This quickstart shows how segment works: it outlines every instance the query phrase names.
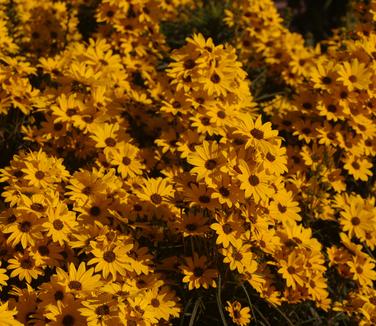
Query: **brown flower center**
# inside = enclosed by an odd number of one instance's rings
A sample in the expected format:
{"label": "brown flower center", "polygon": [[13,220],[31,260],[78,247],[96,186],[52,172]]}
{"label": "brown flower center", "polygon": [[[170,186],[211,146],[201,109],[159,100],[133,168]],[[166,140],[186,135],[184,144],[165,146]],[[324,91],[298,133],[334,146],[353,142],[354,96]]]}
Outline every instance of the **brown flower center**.
{"label": "brown flower center", "polygon": [[158,299],[154,298],[151,300],[151,305],[155,308],[159,307],[160,305],[160,303]]}
{"label": "brown flower center", "polygon": [[80,282],[76,280],[73,280],[69,282],[68,287],[71,289],[76,290],[80,290],[82,289],[82,285],[81,282]]}
{"label": "brown flower center", "polygon": [[322,82],[326,85],[328,85],[332,83],[332,79],[330,77],[326,76],[322,78]]}
{"label": "brown flower center", "polygon": [[152,194],[150,198],[151,198],[151,200],[153,203],[158,205],[159,204],[162,202],[162,197],[158,194]]}
{"label": "brown flower center", "polygon": [[123,157],[122,162],[123,164],[127,166],[128,165],[131,163],[131,159],[127,157]]}
{"label": "brown flower center", "polygon": [[107,251],[103,254],[103,258],[106,262],[110,263],[114,261],[115,261],[116,257],[115,253],[112,251]]}
{"label": "brown flower center", "polygon": [[212,82],[216,84],[220,82],[220,77],[217,73],[213,73],[213,74],[210,79],[211,79]]}
{"label": "brown flower center", "polygon": [[62,230],[64,226],[63,222],[59,219],[57,219],[53,221],[53,225],[54,229],[60,231],[58,230]]}
{"label": "brown flower center", "polygon": [[29,207],[33,210],[39,212],[44,211],[44,206],[42,204],[38,203],[34,203]]}
{"label": "brown flower center", "polygon": [[230,234],[232,231],[233,230],[230,224],[228,223],[227,223],[223,225],[222,228],[224,233],[226,234]]}
{"label": "brown flower center", "polygon": [[74,326],[75,322],[75,318],[73,316],[68,314],[63,317],[62,322],[63,326]]}
{"label": "brown flower center", "polygon": [[223,197],[228,197],[230,195],[230,191],[225,187],[221,186],[223,187],[220,187],[219,192]]}
{"label": "brown flower center", "polygon": [[264,135],[264,132],[263,131],[256,128],[252,129],[250,133],[251,133],[251,134],[255,139],[259,140],[263,139]]}
{"label": "brown flower center", "polygon": [[42,245],[38,247],[38,251],[41,256],[48,256],[50,252],[49,248],[47,246],[43,245]]}
{"label": "brown flower center", "polygon": [[19,224],[19,229],[20,231],[25,233],[30,231],[31,227],[31,223],[29,221],[25,221]]}
{"label": "brown flower center", "polygon": [[361,221],[360,221],[359,217],[353,217],[351,220],[352,225],[356,226],[360,224]]}
{"label": "brown flower center", "polygon": [[360,167],[359,163],[357,162],[352,162],[352,164],[351,164],[354,169],[358,170]]}
{"label": "brown flower center", "polygon": [[33,266],[33,264],[31,260],[27,258],[24,259],[20,261],[22,262],[20,264],[23,269],[31,269]]}
{"label": "brown flower center", "polygon": [[253,186],[255,186],[253,187],[257,186],[260,182],[259,178],[255,175],[251,175],[248,179],[249,183]]}
{"label": "brown flower center", "polygon": [[109,137],[105,139],[105,144],[110,147],[114,147],[116,144],[116,140],[114,138],[110,137]]}
{"label": "brown flower center", "polygon": [[194,276],[197,277],[201,277],[203,275],[204,271],[201,267],[195,267],[193,273],[194,271]]}
{"label": "brown flower center", "polygon": [[108,305],[104,304],[105,305],[98,306],[95,311],[97,315],[106,315],[110,314],[110,310]]}
{"label": "brown flower center", "polygon": [[64,296],[64,293],[61,291],[59,290],[55,292],[54,297],[56,301],[63,300]]}
{"label": "brown flower center", "polygon": [[189,69],[193,69],[195,66],[195,61],[191,59],[189,59],[185,61],[184,64],[184,68],[188,70]]}
{"label": "brown flower center", "polygon": [[101,212],[101,209],[97,206],[92,206],[90,209],[90,215],[95,216],[99,216]]}
{"label": "brown flower center", "polygon": [[281,213],[285,213],[287,210],[286,206],[282,205],[283,204],[278,203],[278,206],[277,204],[278,209]]}
{"label": "brown flower center", "polygon": [[217,164],[216,160],[212,159],[210,159],[206,161],[205,164],[205,168],[208,170],[213,170],[217,165]]}
{"label": "brown flower center", "polygon": [[357,77],[354,75],[353,75],[349,76],[349,78],[350,82],[354,83],[357,82]]}
{"label": "brown flower center", "polygon": [[44,172],[39,170],[39,172],[38,170],[35,174],[35,177],[39,180],[43,179],[45,175],[45,174]]}
{"label": "brown flower center", "polygon": [[293,266],[289,266],[287,269],[287,272],[290,274],[294,274],[296,270],[295,269]]}
{"label": "brown flower center", "polygon": [[199,201],[202,203],[206,204],[210,202],[210,197],[206,195],[203,195],[199,196]]}

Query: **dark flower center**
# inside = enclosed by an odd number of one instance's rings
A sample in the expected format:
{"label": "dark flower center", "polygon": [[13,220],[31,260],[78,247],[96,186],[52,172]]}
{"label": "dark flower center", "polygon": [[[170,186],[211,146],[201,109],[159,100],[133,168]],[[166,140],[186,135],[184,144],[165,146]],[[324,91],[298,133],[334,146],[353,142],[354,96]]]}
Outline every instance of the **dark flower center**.
{"label": "dark flower center", "polygon": [[116,140],[114,138],[110,137],[109,137],[105,139],[105,144],[110,147],[114,147],[116,144]]}
{"label": "dark flower center", "polygon": [[43,179],[45,175],[45,174],[44,172],[39,170],[39,172],[38,170],[35,174],[35,177],[39,180]]}
{"label": "dark flower center", "polygon": [[64,226],[63,222],[59,219],[57,219],[53,221],[53,225],[54,229],[60,231],[58,230],[62,230]]}
{"label": "dark flower center", "polygon": [[222,228],[224,233],[226,234],[230,234],[232,231],[233,230],[230,224],[228,223],[227,223],[223,225]]}
{"label": "dark flower center", "polygon": [[20,224],[19,225],[19,229],[21,232],[25,232],[25,233],[29,231],[30,231],[31,227],[31,223],[29,221],[25,221]]}
{"label": "dark flower center", "polygon": [[115,253],[112,251],[107,251],[103,254],[103,258],[106,262],[110,263],[114,261],[115,261],[116,257]]}
{"label": "dark flower center", "polygon": [[33,264],[31,260],[27,258],[25,260],[24,258],[21,262],[21,264],[20,264],[23,269],[31,269],[33,266]]}
{"label": "dark flower center", "polygon": [[332,83],[332,79],[330,77],[326,76],[322,78],[322,82],[326,85],[328,85]]}
{"label": "dark flower center", "polygon": [[360,224],[361,221],[360,221],[359,217],[353,217],[351,220],[352,225],[356,226]]}
{"label": "dark flower center", "polygon": [[271,162],[275,161],[276,157],[272,154],[269,152],[268,152],[266,156],[266,159]]}
{"label": "dark flower center", "polygon": [[258,177],[255,175],[251,175],[248,179],[249,183],[253,186],[257,186],[260,182]]}
{"label": "dark flower center", "polygon": [[202,195],[199,197],[199,201],[202,203],[209,203],[210,201],[210,197],[206,195]]}
{"label": "dark flower center", "polygon": [[101,210],[98,206],[94,206],[90,208],[90,215],[95,216],[99,216],[101,212]]}
{"label": "dark flower center", "polygon": [[194,276],[197,277],[201,277],[203,275],[204,271],[201,267],[195,267],[193,273],[194,271]]}
{"label": "dark flower center", "polygon": [[263,139],[264,135],[264,132],[256,128],[255,128],[253,129],[252,129],[250,133],[251,133],[251,134],[255,139],[259,140]]}
{"label": "dark flower center", "polygon": [[151,305],[155,308],[159,307],[160,305],[160,303],[158,299],[154,298],[151,300]]}
{"label": "dark flower center", "polygon": [[191,59],[189,59],[185,61],[184,64],[184,68],[188,70],[189,69],[193,69],[195,66],[195,61]]}
{"label": "dark flower center", "polygon": [[230,191],[225,187],[222,186],[219,190],[220,194],[224,197],[228,197],[230,195]]}
{"label": "dark flower center", "polygon": [[80,290],[82,289],[82,285],[81,282],[80,282],[76,280],[72,280],[74,281],[70,281],[68,285],[69,288],[75,290]]}
{"label": "dark flower center", "polygon": [[205,164],[205,168],[209,170],[213,170],[217,165],[217,164],[216,160],[212,159],[210,159],[206,161]]}
{"label": "dark flower center", "polygon": [[160,204],[162,201],[162,197],[158,194],[152,194],[150,198],[151,198],[151,201],[155,204]]}
{"label": "dark flower center", "polygon": [[122,162],[124,165],[129,165],[131,162],[130,158],[126,157],[123,157]]}
{"label": "dark flower center", "polygon": [[54,297],[56,301],[63,300],[64,296],[64,293],[61,291],[59,290],[55,292]]}
{"label": "dark flower center", "polygon": [[98,306],[95,311],[97,315],[106,315],[110,314],[110,310],[108,305],[104,304],[105,305]]}
{"label": "dark flower center", "polygon": [[358,170],[360,167],[359,163],[357,162],[352,162],[352,164],[351,164],[354,169]]}
{"label": "dark flower center", "polygon": [[63,326],[73,326],[75,323],[75,318],[71,315],[68,314],[63,317],[62,322]]}
{"label": "dark flower center", "polygon": [[286,206],[282,205],[283,204],[278,203],[278,209],[281,213],[285,213],[287,210]]}
{"label": "dark flower center", "polygon": [[216,84],[220,82],[220,76],[216,73],[215,73],[210,77],[212,78],[210,78],[212,82]]}
{"label": "dark flower center", "polygon": [[44,210],[44,206],[42,204],[38,203],[33,203],[30,207],[32,210],[40,212]]}
{"label": "dark flower center", "polygon": [[41,256],[45,256],[49,255],[50,252],[48,247],[44,245],[42,245],[38,247],[38,251]]}

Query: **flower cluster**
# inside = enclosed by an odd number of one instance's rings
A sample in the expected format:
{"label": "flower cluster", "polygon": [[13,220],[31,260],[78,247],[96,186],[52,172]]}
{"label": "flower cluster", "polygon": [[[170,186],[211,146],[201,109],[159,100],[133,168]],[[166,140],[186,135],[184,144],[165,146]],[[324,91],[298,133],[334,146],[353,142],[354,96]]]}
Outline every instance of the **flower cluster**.
{"label": "flower cluster", "polygon": [[[286,28],[271,0],[235,0],[226,5],[224,21],[235,36],[230,43],[220,44],[198,32],[186,38],[183,47],[171,49],[161,26],[166,21],[185,19],[186,10],[200,10],[206,2],[185,0],[18,1],[2,0],[0,4],[0,114],[17,122],[22,141],[0,172],[1,191],[0,234],[0,325],[145,325],[169,325],[180,317],[182,325],[190,314],[189,324],[200,323],[203,306],[208,307],[211,323],[247,325],[258,317],[266,320],[263,309],[274,309],[291,322],[281,309],[308,303],[311,310],[324,316],[343,312],[363,325],[371,325],[376,319],[375,281],[376,213],[373,178],[376,149],[375,40],[376,0],[359,9],[362,17],[350,39],[342,32],[314,48],[306,46],[302,37]],[[247,72],[261,73],[271,86],[283,92],[264,102],[253,96],[257,81],[251,81]],[[84,13],[94,28],[89,32],[81,25]]]}

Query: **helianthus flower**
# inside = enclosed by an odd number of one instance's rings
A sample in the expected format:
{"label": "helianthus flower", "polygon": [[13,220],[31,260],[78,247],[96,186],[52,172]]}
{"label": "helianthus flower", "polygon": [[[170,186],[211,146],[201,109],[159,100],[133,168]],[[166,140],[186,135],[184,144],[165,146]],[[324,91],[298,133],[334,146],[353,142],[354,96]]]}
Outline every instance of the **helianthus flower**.
{"label": "helianthus flower", "polygon": [[224,155],[216,142],[212,142],[204,141],[202,145],[195,146],[195,152],[190,153],[187,158],[188,163],[194,166],[191,170],[191,173],[196,174],[198,182],[199,181],[205,178],[205,182],[211,185],[212,181],[211,179],[214,174],[218,172],[225,162],[225,158]]}
{"label": "helianthus flower", "polygon": [[137,147],[129,143],[121,142],[116,148],[115,150],[111,152],[111,156],[110,163],[116,166],[118,171],[123,178],[132,177],[142,174],[142,170],[144,166],[141,162],[138,156],[139,150]]}
{"label": "helianthus flower", "polygon": [[361,286],[367,287],[372,287],[373,283],[376,279],[375,262],[368,257],[364,257],[356,256],[346,263],[350,267],[350,271],[352,274],[352,278],[356,281],[358,281]]}
{"label": "helianthus flower", "polygon": [[291,191],[286,191],[284,188],[276,193],[273,197],[273,201],[271,201],[269,209],[270,211],[270,215],[274,218],[284,223],[288,220],[291,221],[300,221],[301,219],[299,212],[300,212],[299,203],[293,200],[293,195]]}
{"label": "helianthus flower", "polygon": [[248,165],[245,161],[241,160],[239,163],[239,168],[241,172],[237,177],[241,183],[240,185],[240,189],[244,190],[246,198],[252,197],[256,202],[265,201],[274,194],[274,190],[270,183],[271,178],[264,171],[259,168],[258,170],[252,171]]}
{"label": "helianthus flower", "polygon": [[168,320],[172,317],[179,317],[180,308],[177,304],[174,292],[167,287],[160,288],[156,287],[146,291],[144,299],[147,306],[145,307],[144,318],[152,323],[157,323],[161,319]]}
{"label": "helianthus flower", "polygon": [[9,259],[8,264],[9,262],[8,269],[13,270],[10,275],[10,277],[18,277],[21,281],[25,279],[27,283],[31,283],[32,279],[38,279],[39,275],[43,275],[43,271],[35,265],[35,261],[32,256],[27,253],[23,254],[19,253],[15,255],[15,258]]}
{"label": "helianthus flower", "polygon": [[247,143],[245,144],[245,148],[252,147],[256,148],[265,154],[273,150],[274,145],[278,139],[278,130],[272,130],[272,126],[271,122],[264,123],[263,125],[260,114],[255,122],[250,115],[243,115],[238,118],[237,122],[232,125],[235,129],[234,133],[239,134],[247,138]]}
{"label": "helianthus flower", "polygon": [[250,273],[250,274],[254,273],[257,269],[257,263],[254,258],[251,249],[250,245],[243,243],[241,239],[236,239],[235,244],[221,250],[221,254],[225,256],[223,262],[229,264],[230,270],[237,270],[240,274],[246,273]]}
{"label": "helianthus flower", "polygon": [[279,263],[281,267],[278,271],[286,281],[287,286],[291,287],[295,289],[297,285],[303,286],[305,281],[304,262],[304,256],[293,251],[289,255],[287,261],[283,259],[280,260]]}
{"label": "helianthus flower", "polygon": [[197,289],[201,287],[208,289],[210,285],[210,287],[216,287],[216,283],[215,280],[217,276],[218,271],[215,269],[211,269],[207,267],[207,257],[203,256],[199,257],[197,253],[193,253],[193,257],[185,257],[185,261],[186,265],[179,266],[180,268],[185,276],[184,276],[182,281],[185,283],[188,283],[188,289],[190,290]]}
{"label": "helianthus flower", "polygon": [[345,169],[353,176],[355,180],[358,180],[367,181],[370,176],[372,176],[372,164],[368,159],[354,156],[352,155],[348,155],[344,160],[344,169]]}
{"label": "helianthus flower", "polygon": [[74,299],[71,295],[68,300],[64,304],[60,301],[57,302],[57,305],[53,305],[51,304],[46,307],[45,317],[50,320],[49,325],[54,326],[58,326],[62,325],[67,326],[75,326],[86,325],[88,320],[80,314],[79,310],[82,306],[79,300]]}
{"label": "helianthus flower", "polygon": [[67,291],[68,292],[72,292],[79,296],[83,296],[85,292],[93,291],[101,285],[100,279],[101,275],[97,274],[93,275],[95,269],[91,268],[87,270],[84,262],[81,262],[77,270],[73,263],[70,263],[68,267],[68,273],[61,268],[57,268],[56,272],[58,277],[58,283],[64,285]]}
{"label": "helianthus flower", "polygon": [[143,181],[145,182],[141,185],[142,189],[135,191],[137,196],[142,200],[149,201],[153,204],[157,206],[161,205],[166,199],[173,196],[174,191],[172,186],[171,186],[166,178],[158,177],[160,178],[150,178]]}
{"label": "helianthus flower", "polygon": [[244,230],[240,227],[239,222],[233,215],[226,218],[222,217],[217,219],[218,223],[211,224],[210,228],[216,231],[217,237],[216,244],[221,244],[225,249],[231,244],[236,245],[236,240]]}
{"label": "helianthus flower", "polygon": [[360,62],[355,58],[350,62],[344,61],[342,64],[338,65],[337,71],[339,78],[338,76],[337,80],[342,82],[348,89],[349,91],[353,91],[355,89],[363,90],[364,89],[368,89],[370,82],[371,73],[364,63]]}
{"label": "helianthus flower", "polygon": [[2,232],[6,234],[11,233],[7,239],[7,243],[11,244],[13,247],[20,243],[21,243],[22,248],[26,249],[30,245],[34,245],[36,240],[41,239],[43,236],[41,232],[42,230],[40,223],[40,221],[34,213],[27,213],[25,212],[18,218],[13,222],[7,225],[3,228]]}
{"label": "helianthus flower", "polygon": [[250,323],[251,317],[250,313],[250,309],[251,308],[247,307],[242,308],[241,304],[237,301],[232,302],[228,301],[227,300],[227,305],[226,309],[228,312],[234,324],[242,326],[248,325]]}
{"label": "helianthus flower", "polygon": [[118,315],[118,306],[116,301],[108,294],[103,294],[97,297],[99,298],[85,300],[81,303],[84,307],[79,309],[82,316],[86,317],[88,326],[102,326],[109,325],[112,323],[117,324],[121,324]]}
{"label": "helianthus flower", "polygon": [[116,279],[117,275],[125,275],[127,270],[129,271],[132,270],[131,262],[128,256],[129,251],[133,248],[133,244],[105,244],[101,245],[97,242],[91,240],[90,244],[92,248],[91,253],[95,256],[88,263],[89,266],[95,264],[95,272],[101,271],[104,279],[106,279],[111,274],[112,278]]}
{"label": "helianthus flower", "polygon": [[57,203],[55,207],[48,207],[46,214],[48,219],[49,220],[42,224],[42,226],[47,232],[47,236],[51,237],[54,242],[58,242],[61,246],[62,245],[69,240],[69,237],[73,230],[77,225],[75,213],[68,210],[67,206],[63,203]]}
{"label": "helianthus flower", "polygon": [[[2,286],[6,286],[7,284],[7,282],[6,282],[9,278],[10,277],[6,274],[7,270],[3,268],[0,268],[0,292],[2,288]],[[1,267],[1,263],[0,261],[0,265]]]}
{"label": "helianthus flower", "polygon": [[14,318],[17,313],[17,309],[15,308],[11,310],[8,307],[8,302],[2,303],[0,301],[0,325],[7,326],[22,326],[22,323],[21,323]]}
{"label": "helianthus flower", "polygon": [[191,211],[187,214],[183,214],[181,218],[177,221],[179,230],[181,230],[183,234],[184,237],[191,236],[202,236],[208,231],[208,227],[207,223],[208,219],[201,213],[197,212],[191,212]]}
{"label": "helianthus flower", "polygon": [[340,223],[342,227],[343,231],[348,232],[350,238],[354,235],[358,238],[364,241],[366,236],[366,232],[372,232],[375,228],[376,219],[373,211],[365,209],[363,204],[363,200],[355,197],[350,203],[341,210],[340,215]]}

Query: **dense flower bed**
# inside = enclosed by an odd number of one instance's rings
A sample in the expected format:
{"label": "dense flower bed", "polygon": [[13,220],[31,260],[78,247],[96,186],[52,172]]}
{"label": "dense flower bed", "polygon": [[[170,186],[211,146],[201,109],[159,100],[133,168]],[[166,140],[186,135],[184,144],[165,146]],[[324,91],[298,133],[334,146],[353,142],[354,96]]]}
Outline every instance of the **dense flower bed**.
{"label": "dense flower bed", "polygon": [[353,6],[355,24],[352,31],[345,29],[335,31],[332,37],[312,47],[307,46],[302,36],[287,29],[271,0],[243,0],[223,1],[223,23],[233,35],[230,41],[219,45],[196,29],[186,40],[183,46],[173,49],[161,26],[167,22],[192,20],[189,13],[202,11],[208,1],[172,0],[92,0],[52,1],[0,0],[0,113],[4,121],[2,135],[14,132],[12,157],[0,171],[1,192],[0,235],[0,325],[202,325],[295,324],[303,320],[294,309],[307,309],[306,323],[356,322],[361,325],[376,324],[375,255],[376,240],[375,171],[376,137],[376,0]]}

